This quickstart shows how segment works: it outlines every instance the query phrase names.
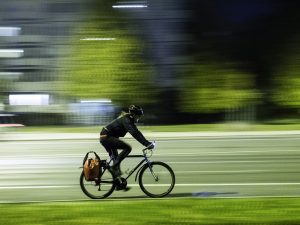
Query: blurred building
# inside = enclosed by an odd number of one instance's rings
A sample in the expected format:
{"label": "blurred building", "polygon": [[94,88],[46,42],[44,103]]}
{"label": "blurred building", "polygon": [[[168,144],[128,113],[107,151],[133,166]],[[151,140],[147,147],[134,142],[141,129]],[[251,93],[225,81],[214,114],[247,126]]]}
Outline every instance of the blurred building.
{"label": "blurred building", "polygon": [[0,6],[0,80],[9,87],[1,89],[1,93],[5,106],[5,111],[10,112],[17,113],[25,119],[30,115],[34,115],[34,119],[37,123],[39,118],[48,120],[48,114],[59,114],[65,112],[65,100],[60,96],[56,92],[59,87],[59,80],[57,71],[61,65],[59,64],[60,58],[69,52],[68,38],[70,34],[72,26],[81,19],[81,11],[84,9],[83,0],[48,1],[30,0],[23,1],[15,0],[9,1],[1,1]]}
{"label": "blurred building", "polygon": [[[88,1],[80,0],[50,0],[46,1],[32,0],[21,1],[17,0],[0,2],[0,49],[7,49],[6,53],[0,51],[0,79],[7,81],[8,88],[0,94],[4,96],[5,112],[14,113],[34,124],[44,120],[49,124],[62,122],[63,118],[62,114],[74,109],[74,105],[69,108],[65,96],[60,96],[58,91],[61,83],[57,74],[61,66],[60,59],[69,53],[70,49],[69,40],[72,31],[72,27],[82,20],[84,12],[88,7]],[[120,10],[133,19],[132,24],[142,25],[135,30],[148,44],[147,53],[155,69],[155,79],[158,87],[165,91],[162,102],[169,102],[167,109],[174,109],[176,104],[168,99],[174,94],[173,90],[179,85],[177,68],[182,61],[180,57],[185,39],[182,30],[182,22],[187,15],[184,11],[182,0],[168,1],[151,0],[153,1],[116,1],[116,10]],[[74,119],[74,114],[78,115],[77,110],[68,121],[80,121],[78,116]],[[131,6],[142,5],[143,7],[132,8]],[[169,113],[165,112],[166,118],[170,117]],[[92,120],[85,118],[84,123]],[[147,7],[151,5],[151,10]]]}

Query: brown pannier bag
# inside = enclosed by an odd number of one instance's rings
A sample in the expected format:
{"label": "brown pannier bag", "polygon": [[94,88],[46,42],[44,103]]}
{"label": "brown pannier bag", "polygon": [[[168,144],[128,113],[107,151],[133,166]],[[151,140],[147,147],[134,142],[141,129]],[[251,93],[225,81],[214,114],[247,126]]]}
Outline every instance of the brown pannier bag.
{"label": "brown pannier bag", "polygon": [[[83,169],[86,182],[87,181],[94,181],[100,179],[101,173],[101,168],[100,161],[101,163],[100,157],[93,151],[91,151],[87,153],[83,161]],[[88,158],[88,157],[90,153],[92,153],[96,156],[93,158]]]}

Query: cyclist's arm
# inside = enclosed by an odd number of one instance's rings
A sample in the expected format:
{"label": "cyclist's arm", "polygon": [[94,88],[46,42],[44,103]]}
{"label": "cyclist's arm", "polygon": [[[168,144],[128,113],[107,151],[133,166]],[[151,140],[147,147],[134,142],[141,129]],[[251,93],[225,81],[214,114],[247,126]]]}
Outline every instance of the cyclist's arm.
{"label": "cyclist's arm", "polygon": [[127,117],[124,122],[124,126],[131,135],[138,141],[143,145],[146,146],[148,146],[152,143],[148,141],[138,129],[134,123],[133,125],[132,121],[131,123]]}

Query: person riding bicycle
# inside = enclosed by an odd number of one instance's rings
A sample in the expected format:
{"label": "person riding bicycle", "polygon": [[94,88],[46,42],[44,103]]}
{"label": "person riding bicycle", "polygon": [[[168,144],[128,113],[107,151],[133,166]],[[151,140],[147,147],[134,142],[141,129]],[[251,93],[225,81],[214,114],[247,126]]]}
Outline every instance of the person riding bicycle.
{"label": "person riding bicycle", "polygon": [[[130,105],[128,113],[123,113],[117,118],[103,128],[100,133],[100,142],[104,147],[113,161],[112,169],[116,177],[121,176],[120,163],[128,156],[132,149],[130,145],[119,139],[119,137],[124,137],[128,131],[137,141],[138,141],[143,145],[150,149],[154,148],[154,144],[146,139],[143,135],[138,129],[135,124],[143,115],[143,111],[141,107],[134,105]],[[117,150],[122,150],[119,155]]]}

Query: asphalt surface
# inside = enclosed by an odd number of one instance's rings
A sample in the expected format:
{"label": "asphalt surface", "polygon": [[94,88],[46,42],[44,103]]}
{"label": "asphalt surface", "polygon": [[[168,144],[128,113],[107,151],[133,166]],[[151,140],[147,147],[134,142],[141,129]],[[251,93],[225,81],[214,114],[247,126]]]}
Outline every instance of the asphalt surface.
{"label": "asphalt surface", "polygon": [[[200,198],[223,197],[300,196],[300,134],[271,135],[265,135],[238,136],[232,135],[228,136],[206,137],[180,138],[172,136],[157,140],[157,146],[151,158],[152,161],[164,161],[172,167],[176,176],[176,185],[173,191],[168,197],[172,198],[183,197],[196,197]],[[0,142],[0,203],[9,202],[52,201],[67,201],[88,200],[81,190],[79,184],[79,177],[81,172],[82,160],[86,152],[92,150],[97,151],[104,159],[108,156],[96,139],[82,139],[66,140],[62,138],[49,140],[8,140]],[[133,175],[128,182],[132,189],[127,192],[114,192],[108,199],[148,198],[140,189]],[[124,172],[136,165],[138,159],[129,158],[121,165]],[[139,154],[142,147],[139,143],[132,139],[126,139],[133,147],[133,154]]]}

